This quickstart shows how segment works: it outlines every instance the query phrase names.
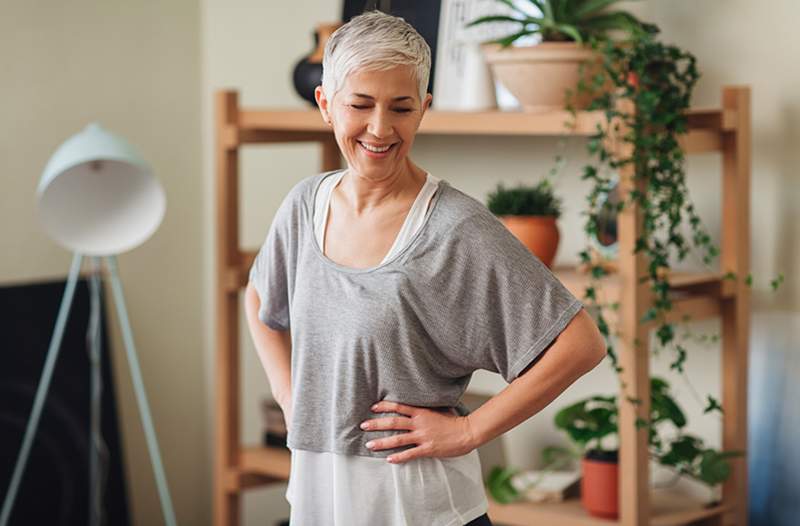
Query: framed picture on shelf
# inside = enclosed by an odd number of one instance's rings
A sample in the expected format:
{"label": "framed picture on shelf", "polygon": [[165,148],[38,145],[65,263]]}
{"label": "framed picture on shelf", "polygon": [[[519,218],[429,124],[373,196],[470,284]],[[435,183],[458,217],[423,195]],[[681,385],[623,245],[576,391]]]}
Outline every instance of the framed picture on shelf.
{"label": "framed picture on shelf", "polygon": [[344,0],[343,5],[342,21],[346,23],[352,18],[368,10],[377,9],[401,17],[414,27],[427,42],[431,50],[431,69],[428,87],[429,92],[433,92],[434,81],[436,68],[437,46],[441,2],[430,0]]}

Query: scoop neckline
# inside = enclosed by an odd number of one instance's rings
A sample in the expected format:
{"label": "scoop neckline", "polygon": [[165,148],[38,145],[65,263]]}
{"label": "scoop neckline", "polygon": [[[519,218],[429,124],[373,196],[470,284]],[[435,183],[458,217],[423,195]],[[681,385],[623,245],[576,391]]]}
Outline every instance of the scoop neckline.
{"label": "scoop neckline", "polygon": [[328,177],[347,169],[339,169],[341,170],[326,173],[321,176],[319,180],[315,182],[311,195],[310,205],[307,209],[307,218],[312,230],[311,241],[314,251],[325,264],[339,271],[352,274],[364,274],[374,272],[390,266],[415,246],[420,237],[427,228],[431,217],[436,209],[444,187],[447,183],[444,179],[438,178],[439,180],[437,191],[433,195],[432,200],[423,220],[422,224],[408,242],[405,247],[388,260],[376,266],[363,268],[357,268],[345,266],[335,262],[326,256],[322,251],[318,243],[314,231],[314,208],[316,205],[316,198],[323,181]]}

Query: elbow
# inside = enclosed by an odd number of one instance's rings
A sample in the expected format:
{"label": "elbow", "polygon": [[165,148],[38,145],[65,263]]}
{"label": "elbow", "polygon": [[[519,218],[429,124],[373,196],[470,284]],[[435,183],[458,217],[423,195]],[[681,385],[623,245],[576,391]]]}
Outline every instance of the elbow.
{"label": "elbow", "polygon": [[606,358],[608,351],[605,340],[598,331],[591,346],[591,370],[598,365]]}

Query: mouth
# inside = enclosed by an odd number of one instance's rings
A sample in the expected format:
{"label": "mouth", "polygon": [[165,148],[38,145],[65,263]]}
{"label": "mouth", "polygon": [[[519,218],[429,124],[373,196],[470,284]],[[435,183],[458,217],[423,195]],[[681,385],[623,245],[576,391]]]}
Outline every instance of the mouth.
{"label": "mouth", "polygon": [[391,151],[395,148],[398,143],[386,144],[371,144],[365,143],[361,141],[357,141],[360,146],[362,151],[366,153],[369,157],[378,158],[382,158],[388,156]]}

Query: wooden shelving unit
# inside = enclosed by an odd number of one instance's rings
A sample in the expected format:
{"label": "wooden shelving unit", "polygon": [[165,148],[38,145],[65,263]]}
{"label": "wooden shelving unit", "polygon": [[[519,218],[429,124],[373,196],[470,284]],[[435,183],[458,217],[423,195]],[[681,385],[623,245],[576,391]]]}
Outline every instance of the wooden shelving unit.
{"label": "wooden shelving unit", "polygon": [[[216,403],[214,525],[238,526],[240,522],[240,493],[247,488],[288,479],[291,457],[288,449],[258,446],[243,447],[240,440],[239,403],[239,294],[245,284],[256,251],[243,251],[239,245],[239,149],[246,144],[318,142],[322,150],[322,172],[340,167],[340,155],[334,138],[316,110],[261,110],[240,108],[237,91],[216,92]],[[494,522],[511,525],[586,526],[622,526],[743,525],[747,522],[747,457],[732,459],[732,474],[724,485],[722,503],[711,508],[672,493],[650,490],[646,430],[635,430],[635,418],[649,415],[649,332],[654,326],[638,322],[650,303],[649,283],[638,283],[638,277],[646,275],[647,262],[641,253],[633,255],[634,242],[641,228],[641,210],[630,206],[617,217],[620,249],[619,273],[603,279],[607,299],[621,302],[616,323],[622,334],[617,346],[628,395],[646,401],[640,405],[624,404],[620,407],[620,518],[616,522],[589,517],[577,500],[545,505],[526,503],[500,505],[491,500],[489,514]],[[720,109],[694,109],[688,113],[690,130],[680,143],[687,153],[719,152],[722,157],[722,215],[721,264],[719,273],[672,273],[670,281],[673,298],[672,320],[677,321],[686,313],[694,319],[721,318],[722,363],[723,449],[747,451],[747,382],[750,293],[744,282],[722,279],[728,271],[744,277],[749,273],[750,119],[750,87],[724,87]],[[574,128],[566,124],[571,121],[566,111],[532,115],[518,112],[453,113],[428,111],[418,132],[424,135],[529,136],[590,135],[605,118],[598,112],[580,113]],[[582,297],[587,278],[572,268],[554,268],[554,273],[577,297]],[[620,188],[625,196],[634,183],[629,165],[620,172]],[[632,343],[637,340],[645,343],[636,349]]]}

